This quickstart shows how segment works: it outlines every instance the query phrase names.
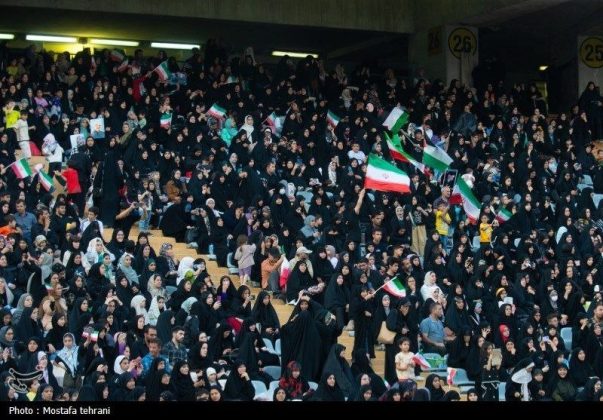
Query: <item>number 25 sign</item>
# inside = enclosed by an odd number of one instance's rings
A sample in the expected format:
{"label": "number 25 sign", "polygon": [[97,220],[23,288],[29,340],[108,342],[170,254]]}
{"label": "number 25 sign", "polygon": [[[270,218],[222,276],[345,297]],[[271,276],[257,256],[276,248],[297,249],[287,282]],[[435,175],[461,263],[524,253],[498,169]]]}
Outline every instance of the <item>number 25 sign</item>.
{"label": "number 25 sign", "polygon": [[579,56],[582,62],[587,66],[591,68],[599,68],[603,67],[603,38],[595,37],[587,37],[581,44],[579,50]]}

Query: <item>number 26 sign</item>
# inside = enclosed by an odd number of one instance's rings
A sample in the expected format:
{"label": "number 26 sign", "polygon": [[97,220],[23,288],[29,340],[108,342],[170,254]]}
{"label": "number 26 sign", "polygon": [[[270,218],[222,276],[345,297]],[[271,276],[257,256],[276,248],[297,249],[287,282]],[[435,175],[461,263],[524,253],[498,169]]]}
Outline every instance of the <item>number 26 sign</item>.
{"label": "number 26 sign", "polygon": [[474,55],[477,50],[477,39],[474,33],[469,29],[464,27],[460,27],[453,30],[450,34],[448,38],[448,42],[449,48],[453,56],[460,59],[461,55],[464,53]]}

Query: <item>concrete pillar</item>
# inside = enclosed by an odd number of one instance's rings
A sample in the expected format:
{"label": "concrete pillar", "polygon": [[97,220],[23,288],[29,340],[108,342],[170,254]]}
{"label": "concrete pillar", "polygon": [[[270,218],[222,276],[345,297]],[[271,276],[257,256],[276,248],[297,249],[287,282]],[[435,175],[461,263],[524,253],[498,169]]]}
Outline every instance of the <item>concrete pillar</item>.
{"label": "concrete pillar", "polygon": [[596,86],[600,86],[603,82],[603,36],[598,36],[582,35],[577,37],[578,73],[578,96],[582,93],[590,81],[594,82]]}
{"label": "concrete pillar", "polygon": [[452,25],[440,26],[417,32],[410,36],[409,49],[409,60],[414,76],[418,76],[419,70],[423,69],[426,76],[432,79],[443,79],[447,85],[452,79],[460,79],[464,84],[472,85],[471,72],[478,63],[478,29],[473,27]]}

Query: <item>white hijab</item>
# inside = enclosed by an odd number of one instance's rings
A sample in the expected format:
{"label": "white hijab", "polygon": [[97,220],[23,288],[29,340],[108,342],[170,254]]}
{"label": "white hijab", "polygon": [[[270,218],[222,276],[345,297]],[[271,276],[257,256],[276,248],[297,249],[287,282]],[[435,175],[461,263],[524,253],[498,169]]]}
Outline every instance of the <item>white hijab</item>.
{"label": "white hijab", "polygon": [[142,295],[137,295],[132,298],[130,307],[135,310],[137,316],[138,315],[143,315],[144,317],[145,325],[149,323],[149,318],[148,313],[146,309],[146,307],[141,307],[141,302],[147,299]]}
{"label": "white hijab", "polygon": [[177,282],[177,286],[189,270],[193,270],[194,260],[192,257],[183,257],[178,266]]}
{"label": "white hijab", "polygon": [[252,118],[252,116],[251,115],[247,115],[246,114],[244,123],[241,128],[241,129],[246,131],[248,139],[251,141],[251,136],[254,130],[254,128],[253,124],[248,124],[247,121],[248,118]]}
{"label": "white hijab", "polygon": [[122,360],[126,358],[126,356],[122,355],[116,357],[114,364],[114,372],[119,375],[126,372],[126,371],[121,368],[120,364]]}
{"label": "white hijab", "polygon": [[434,293],[436,290],[440,290],[439,286],[431,279],[433,273],[434,272],[430,271],[425,274],[424,283],[420,290],[422,297],[425,302],[428,298],[433,298]]}

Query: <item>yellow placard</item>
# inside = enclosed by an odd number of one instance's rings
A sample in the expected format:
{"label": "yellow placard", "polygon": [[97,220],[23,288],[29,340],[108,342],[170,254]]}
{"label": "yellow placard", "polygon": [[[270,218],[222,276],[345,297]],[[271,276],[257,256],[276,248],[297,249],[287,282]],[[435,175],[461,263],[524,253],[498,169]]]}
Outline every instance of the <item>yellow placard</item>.
{"label": "yellow placard", "polygon": [[462,53],[468,53],[472,55],[477,52],[477,39],[474,33],[469,29],[464,27],[460,27],[453,30],[450,34],[448,38],[448,42],[449,48],[454,57],[460,59]]}
{"label": "yellow placard", "polygon": [[587,66],[591,68],[599,68],[603,67],[603,38],[597,37],[587,37],[581,44],[579,50],[579,56],[581,61]]}

